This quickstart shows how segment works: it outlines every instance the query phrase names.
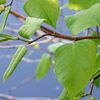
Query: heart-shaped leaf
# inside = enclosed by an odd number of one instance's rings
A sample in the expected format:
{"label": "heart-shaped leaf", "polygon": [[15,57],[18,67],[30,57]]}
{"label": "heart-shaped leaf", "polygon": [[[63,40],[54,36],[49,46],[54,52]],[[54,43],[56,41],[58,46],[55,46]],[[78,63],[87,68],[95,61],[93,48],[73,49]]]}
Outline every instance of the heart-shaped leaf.
{"label": "heart-shaped leaf", "polygon": [[28,16],[39,18],[46,19],[46,22],[51,25],[55,28],[56,27],[56,23],[58,19],[59,15],[60,8],[59,10],[58,0],[42,0],[44,1],[40,0],[27,0],[27,1],[24,6],[24,8],[25,12],[29,15]]}
{"label": "heart-shaped leaf", "polygon": [[64,88],[68,91],[68,95],[71,97],[74,97],[76,95],[85,87],[92,76],[96,69],[96,46],[94,42],[90,40],[82,40],[77,42],[64,45],[58,48],[55,53],[55,73],[57,78],[64,86]]}
{"label": "heart-shaped leaf", "polygon": [[82,11],[81,11],[78,13],[74,15],[70,16],[66,16],[65,19],[66,23],[72,34],[78,34],[84,30],[87,30],[85,29],[90,28],[96,26],[100,26],[100,13],[99,15],[100,11],[100,3],[98,3],[96,4],[90,8],[86,10]]}

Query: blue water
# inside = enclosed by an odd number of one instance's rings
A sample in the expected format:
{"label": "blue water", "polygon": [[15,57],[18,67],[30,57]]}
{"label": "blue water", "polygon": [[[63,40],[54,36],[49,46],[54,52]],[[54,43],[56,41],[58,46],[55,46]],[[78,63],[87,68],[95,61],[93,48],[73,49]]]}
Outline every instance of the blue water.
{"label": "blue water", "polygon": [[[37,65],[37,63],[30,63],[23,61],[18,65],[18,66],[14,73],[13,74],[10,78],[10,79],[3,83],[4,82],[0,82],[0,92],[9,94],[14,96],[27,97],[46,97],[55,98],[59,95],[63,88],[59,82],[56,79],[53,73],[53,68],[51,68],[51,69],[47,75],[41,80],[39,81],[34,78],[35,79],[30,79],[30,81],[25,84],[23,84],[19,86],[23,81],[27,79],[35,76],[35,69]],[[10,59],[6,58],[4,58],[0,57],[0,78],[2,78],[4,72],[8,66],[9,63],[11,58]],[[7,25],[10,26],[14,28],[19,28],[22,23],[14,17],[11,15],[10,14],[7,23]],[[26,16],[22,8],[23,2],[21,2],[26,0],[15,0],[13,5],[14,5],[12,9],[17,11],[21,13]],[[64,32],[62,33],[68,34],[69,32],[65,25],[64,21],[62,17],[59,17],[60,21],[58,23],[57,27],[57,31]],[[32,51],[32,50],[34,51],[30,57],[29,58],[33,60],[35,59],[39,59],[41,56],[45,51],[37,50],[35,50],[31,48],[29,48],[29,52],[28,53]],[[16,49],[0,49],[0,56],[5,55],[10,55],[14,54],[14,53]],[[95,86],[93,96],[94,94],[97,99],[98,100],[100,100],[100,89],[97,89]],[[61,12],[65,15],[68,14],[73,14],[74,12],[75,11],[70,11],[67,9]],[[62,0],[59,0],[60,4],[60,5],[64,4],[67,0],[63,0],[63,2],[62,4]],[[43,45],[42,47],[45,48],[47,47]],[[15,87],[18,87],[15,89],[11,89]],[[1,14],[1,16],[0,19],[2,16]],[[1,23],[1,18],[0,21]],[[28,56],[27,54],[26,57]]]}

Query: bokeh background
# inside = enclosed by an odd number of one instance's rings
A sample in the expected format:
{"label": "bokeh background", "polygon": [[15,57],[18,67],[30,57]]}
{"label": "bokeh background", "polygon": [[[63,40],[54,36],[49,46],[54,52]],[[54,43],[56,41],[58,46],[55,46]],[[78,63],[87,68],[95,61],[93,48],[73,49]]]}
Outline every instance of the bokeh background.
{"label": "bokeh background", "polygon": [[[45,50],[49,44],[45,44],[45,45],[42,44],[38,50],[30,47],[28,53],[18,66],[14,73],[13,74],[10,78],[10,79],[5,82],[2,82],[2,77],[6,68],[7,68],[12,56],[16,50],[16,48],[6,49],[0,49],[0,85],[0,93],[8,94],[13,96],[20,97],[41,97],[56,98],[58,97],[63,88],[59,82],[57,81],[53,72],[53,64],[51,68],[51,69],[48,73],[44,78],[40,80],[36,80],[35,77],[35,69],[41,56],[45,51]],[[17,30],[23,23],[13,16],[11,15],[9,15],[6,27],[4,31],[5,32],[16,35],[18,35]],[[66,8],[67,9],[65,9],[61,11],[61,15],[59,18],[59,20],[57,26],[57,31],[61,32],[65,34],[69,34],[70,33],[66,27],[63,17],[63,15],[70,15],[76,12],[74,11],[72,11]],[[23,10],[23,5],[26,0],[14,0],[13,6],[12,9],[21,13],[22,15],[27,16]],[[99,89],[95,87],[94,90],[93,95],[98,99],[96,100],[100,100],[100,89]],[[0,45],[18,44],[20,43],[21,45],[21,42],[17,42],[11,43],[13,42],[9,42],[5,43],[0,43]],[[60,6],[61,6],[67,2],[67,0],[59,0],[59,2]],[[0,22],[1,24],[3,14],[1,14],[0,17]],[[86,91],[90,90],[88,86]],[[10,0],[8,0],[9,3]],[[1,97],[0,100],[2,100]]]}

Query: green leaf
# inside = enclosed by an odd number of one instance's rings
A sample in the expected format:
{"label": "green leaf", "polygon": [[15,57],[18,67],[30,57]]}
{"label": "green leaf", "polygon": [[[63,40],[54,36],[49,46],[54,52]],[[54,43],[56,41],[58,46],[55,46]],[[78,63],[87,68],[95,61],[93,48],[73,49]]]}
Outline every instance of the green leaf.
{"label": "green leaf", "polygon": [[90,97],[86,100],[96,100],[96,98],[94,97]]}
{"label": "green leaf", "polygon": [[97,3],[100,3],[100,0],[69,0],[68,4],[68,8],[76,10],[86,9]]}
{"label": "green leaf", "polygon": [[0,38],[0,42],[8,41],[8,39],[6,38]]}
{"label": "green leaf", "polygon": [[69,99],[68,94],[65,88],[61,93],[58,99],[59,100],[69,100],[70,98]]}
{"label": "green leaf", "polygon": [[23,57],[27,52],[27,48],[24,46],[20,46],[17,50],[15,54],[14,54],[10,63],[7,69],[4,74],[3,79],[3,80],[7,80],[12,74],[19,63]]}
{"label": "green leaf", "polygon": [[100,53],[98,53],[96,57],[96,63],[97,65],[96,64],[97,68],[100,68]]}
{"label": "green leaf", "polygon": [[[92,78],[94,78],[97,77],[98,75],[100,75],[100,67],[96,70],[95,73],[93,74]],[[95,80],[95,85],[97,88],[100,88],[100,77]],[[100,65],[99,65],[100,66]],[[97,67],[98,67],[98,66]]]}
{"label": "green leaf", "polygon": [[[97,44],[95,45],[99,45],[100,43],[100,39],[91,39]],[[96,31],[92,31],[94,32],[90,35],[93,36],[97,36],[97,32]]]}
{"label": "green leaf", "polygon": [[1,33],[0,35],[1,39],[0,37],[0,42],[2,42],[10,40],[17,40],[17,38],[12,36],[12,35],[7,34],[3,33],[4,34]]}
{"label": "green leaf", "polygon": [[2,32],[6,24],[7,19],[11,8],[10,6],[9,6],[5,8],[5,10],[3,18],[2,23],[0,27],[0,32]]}
{"label": "green leaf", "polygon": [[95,84],[97,88],[100,88],[100,76],[99,78],[95,80]]}
{"label": "green leaf", "polygon": [[100,11],[100,8],[99,10],[100,6],[100,3],[98,3],[96,4],[90,8],[86,10],[78,12],[77,14],[70,16],[66,16],[65,19],[67,25],[72,34],[76,34],[75,35],[83,31],[83,30],[87,30],[85,29],[90,28],[96,26],[100,26],[100,13],[99,15]]}
{"label": "green leaf", "polygon": [[65,44],[66,43],[58,42],[60,43],[55,43],[48,46],[48,50],[53,53],[58,49],[56,48],[59,48],[61,46]]}
{"label": "green leaf", "polygon": [[100,68],[98,68],[94,74],[95,77],[97,75],[100,74]]}
{"label": "green leaf", "polygon": [[92,79],[99,75],[100,73],[100,68],[99,68],[93,73],[92,78]]}
{"label": "green leaf", "polygon": [[68,95],[71,97],[74,97],[76,95],[85,87],[92,76],[93,72],[94,73],[96,69],[96,48],[97,50],[95,43],[93,41],[89,40],[80,40],[82,41],[77,41],[77,42],[64,45],[60,47],[56,50],[54,60],[55,58],[55,73],[58,80],[63,84],[64,88],[68,91]]}
{"label": "green leaf", "polygon": [[100,76],[99,78],[95,80],[95,84],[97,88],[100,88]]}
{"label": "green leaf", "polygon": [[0,4],[2,4],[6,3],[6,0],[0,0]]}
{"label": "green leaf", "polygon": [[0,37],[2,37],[9,40],[16,40],[17,38],[9,34],[1,33],[0,32]]}
{"label": "green leaf", "polygon": [[[93,78],[99,75],[100,75],[100,54],[98,52],[96,59],[96,63],[97,69],[95,73],[93,74]],[[99,78],[95,80],[95,84],[97,88],[100,88],[100,78]]]}
{"label": "green leaf", "polygon": [[85,89],[81,90],[77,95],[71,98],[70,97],[68,94],[69,93],[65,90],[67,89],[63,89],[63,90],[60,95],[59,98],[59,100],[79,100],[78,97],[82,96],[84,93]]}
{"label": "green leaf", "polygon": [[27,0],[27,1],[24,6],[24,8],[25,12],[29,15],[28,16],[39,18],[46,19],[46,22],[50,25],[51,25],[55,28],[56,27],[56,23],[58,19],[59,15],[59,11],[60,11],[58,3],[58,0],[42,0],[44,1],[38,0]]}
{"label": "green leaf", "polygon": [[36,69],[36,75],[37,79],[41,79],[42,78],[46,75],[50,68],[52,61],[51,56],[48,54],[43,54],[43,55]]}
{"label": "green leaf", "polygon": [[40,30],[40,25],[43,23],[44,19],[35,18],[31,17],[28,17],[25,22],[25,26],[24,24],[19,30],[19,34],[23,37],[26,38],[30,38],[39,28]]}

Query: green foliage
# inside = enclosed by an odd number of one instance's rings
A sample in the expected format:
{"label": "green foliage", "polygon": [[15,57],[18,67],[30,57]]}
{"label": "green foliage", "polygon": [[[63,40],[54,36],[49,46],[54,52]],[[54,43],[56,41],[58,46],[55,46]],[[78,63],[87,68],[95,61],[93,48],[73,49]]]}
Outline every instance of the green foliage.
{"label": "green foliage", "polygon": [[[92,40],[81,40],[75,41],[72,43],[66,44],[60,41],[60,39],[55,42],[57,43],[50,44],[47,49],[50,54],[51,52],[51,55],[46,53],[42,56],[38,65],[35,72],[36,74],[36,78],[39,79],[43,78],[48,72],[50,69],[52,62],[52,56],[54,52],[54,67],[55,75],[59,82],[63,85],[64,89],[59,97],[59,100],[78,100],[78,97],[81,97],[84,93],[85,95],[85,87],[91,79],[95,78],[96,76],[100,75],[100,55],[97,47],[100,43],[100,39]],[[20,40],[26,42],[27,47],[28,46],[32,46],[35,50],[39,48],[40,44],[45,43],[47,42],[45,41],[41,41],[34,43],[29,42],[32,40],[30,40],[31,36],[34,35],[37,30],[40,29],[41,24],[44,22],[55,28],[56,28],[57,21],[60,13],[60,8],[58,2],[58,0],[27,0],[24,5],[24,10],[28,16],[25,21],[24,25],[20,27],[18,31],[20,36],[22,36],[21,38],[19,37],[15,37],[11,35],[7,34],[3,34],[2,31],[4,30],[7,20],[9,14],[11,9],[12,3],[8,3],[5,7],[5,5],[1,5],[2,4],[6,3],[6,0],[0,0],[0,10],[2,13],[4,10],[4,14],[2,22],[0,26],[0,42],[2,42],[10,40]],[[100,0],[69,0],[68,4],[65,4],[61,9],[67,6],[71,9],[79,10],[83,10],[75,14],[70,16],[66,16],[65,19],[67,25],[72,34],[76,35],[87,29],[91,29],[91,35],[89,31],[89,36],[97,36],[99,32],[98,33],[97,25],[99,28],[100,24]],[[25,45],[23,45],[18,48],[16,52],[13,56],[9,65],[5,73],[4,72],[3,80],[7,80],[12,74],[24,56],[27,52],[27,49]],[[52,30],[44,27],[42,27],[43,32],[47,32],[51,36],[55,36],[55,35],[60,38],[69,37],[73,38],[74,41],[76,37],[66,36],[55,32],[56,30],[52,32]],[[100,88],[100,78],[99,78],[95,80],[95,85]],[[23,16],[18,13],[14,12],[16,13],[10,12],[14,14],[19,18],[25,19]],[[91,97],[87,99],[90,100],[95,100],[95,98]],[[39,37],[34,40],[39,40],[42,36]],[[32,54],[33,51],[28,54]],[[52,40],[49,41],[52,42]]]}
{"label": "green foliage", "polygon": [[[96,62],[97,70],[96,71],[93,75],[93,77],[95,77],[100,74],[100,53],[98,53],[96,58]],[[100,78],[99,78],[95,80],[95,84],[97,88],[100,88]]]}
{"label": "green foliage", "polygon": [[95,79],[95,84],[97,88],[100,88],[100,78],[99,77],[96,81]]}
{"label": "green foliage", "polygon": [[[100,88],[100,77],[95,80],[95,85],[97,88]],[[93,75],[93,77],[96,77],[97,76],[100,75],[100,67],[99,67]],[[96,63],[99,64],[99,63]],[[100,66],[100,65],[99,66]]]}
{"label": "green foliage", "polygon": [[77,98],[84,94],[84,90],[83,90],[80,92],[74,97],[70,98],[67,91],[65,90],[67,89],[63,89],[63,90],[60,95],[58,99],[61,100],[80,100]]}
{"label": "green foliage", "polygon": [[[93,39],[93,41],[97,44],[95,45],[99,45],[100,43],[100,39]],[[97,36],[97,32],[95,31],[94,30],[91,34],[91,36]]]}
{"label": "green foliage", "polygon": [[69,100],[68,94],[65,88],[61,93],[58,99],[61,100]]}
{"label": "green foliage", "polygon": [[46,22],[50,25],[51,25],[55,28],[56,27],[56,23],[58,19],[59,15],[59,12],[60,8],[59,10],[58,0],[43,0],[43,2],[40,1],[42,0],[27,0],[27,1],[24,6],[24,8],[25,12],[29,15],[28,16],[39,18],[46,19]]}
{"label": "green foliage", "polygon": [[7,80],[12,74],[19,63],[22,59],[23,57],[27,52],[27,48],[24,46],[22,46],[18,48],[15,54],[14,54],[10,63],[7,70],[5,72],[3,78],[3,80]]}
{"label": "green foliage", "polygon": [[0,4],[2,4],[6,3],[6,0],[0,0]]}
{"label": "green foliage", "polygon": [[100,68],[100,53],[98,53],[96,59],[96,63],[97,65],[96,64],[97,68]]}
{"label": "green foliage", "polygon": [[17,40],[17,38],[11,35],[3,33],[1,33],[0,36],[0,42],[2,42],[10,40]]}
{"label": "green foliage", "polygon": [[[100,88],[100,77],[96,79],[95,82],[95,86],[98,88]],[[100,76],[100,69],[99,67],[93,75],[92,78],[97,77],[99,74]]]}
{"label": "green foliage", "polygon": [[86,100],[96,100],[96,98],[94,97],[90,97]]}
{"label": "green foliage", "polygon": [[50,55],[48,54],[43,54],[43,56],[42,56],[40,61],[36,69],[36,75],[37,79],[41,79],[42,78],[46,75],[49,70],[52,63],[52,60]]}
{"label": "green foliage", "polygon": [[82,96],[84,94],[84,90],[83,90],[76,95],[76,97],[70,98],[68,94],[68,93],[65,88],[64,88],[58,98],[58,100],[79,100],[78,97]]}
{"label": "green foliage", "polygon": [[5,12],[3,17],[2,24],[0,26],[0,32],[2,32],[6,24],[6,23],[8,16],[9,13],[11,8],[10,6],[9,6],[5,8]]}
{"label": "green foliage", "polygon": [[30,38],[39,28],[40,30],[40,25],[43,23],[44,19],[35,18],[31,17],[28,17],[25,22],[25,25],[21,26],[20,30],[19,28],[19,33],[22,37],[26,38]]}
{"label": "green foliage", "polygon": [[81,11],[78,13],[74,15],[70,16],[66,16],[65,19],[66,23],[72,34],[77,34],[87,29],[88,28],[90,28],[96,26],[100,26],[100,13],[99,15],[100,11],[100,8],[99,10],[100,4],[100,3],[98,3],[96,4],[90,8],[86,10],[82,11]]}
{"label": "green foliage", "polygon": [[64,45],[57,49],[57,51],[55,53],[55,73],[57,78],[64,86],[68,92],[69,96],[74,97],[72,96],[78,95],[76,94],[85,87],[90,79],[93,73],[95,72],[96,68],[96,47],[95,43],[90,40],[83,40],[73,43]]}
{"label": "green foliage", "polygon": [[2,37],[9,40],[10,38],[10,40],[14,40],[17,39],[17,38],[9,34],[2,33],[1,32],[0,37]]}
{"label": "green foliage", "polygon": [[69,0],[68,7],[71,9],[77,10],[86,9],[92,6],[97,3],[100,3],[100,0]]}

